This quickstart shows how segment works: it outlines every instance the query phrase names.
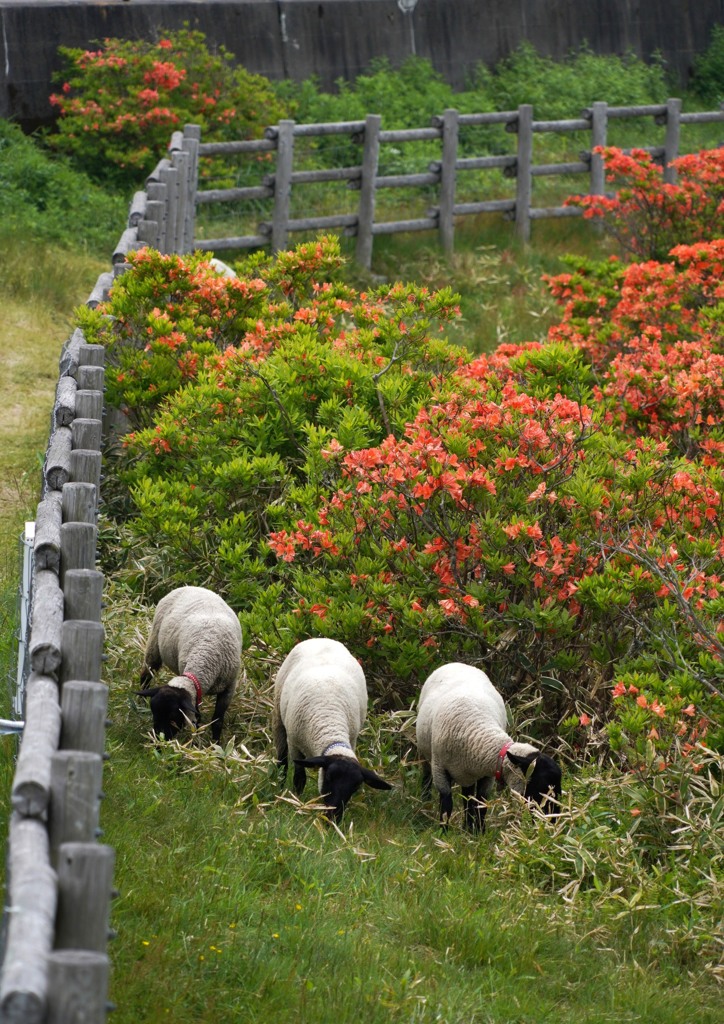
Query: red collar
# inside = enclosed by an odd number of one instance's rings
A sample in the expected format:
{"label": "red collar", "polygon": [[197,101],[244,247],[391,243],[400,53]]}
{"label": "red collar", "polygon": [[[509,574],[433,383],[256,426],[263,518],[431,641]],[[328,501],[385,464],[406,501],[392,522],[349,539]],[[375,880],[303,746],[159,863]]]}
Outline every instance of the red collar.
{"label": "red collar", "polygon": [[501,790],[504,786],[503,769],[503,762],[508,751],[513,744],[514,740],[508,740],[501,748],[498,754],[495,773],[495,780]]}
{"label": "red collar", "polygon": [[196,696],[196,706],[198,709],[201,705],[203,693],[200,683],[196,676],[189,672],[185,672],[181,675],[191,680],[195,686]]}

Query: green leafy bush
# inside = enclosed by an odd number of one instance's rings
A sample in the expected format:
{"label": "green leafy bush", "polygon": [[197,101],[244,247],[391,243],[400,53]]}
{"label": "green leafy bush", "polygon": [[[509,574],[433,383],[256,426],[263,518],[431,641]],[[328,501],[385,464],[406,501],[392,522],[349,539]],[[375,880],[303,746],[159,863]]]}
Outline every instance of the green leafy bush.
{"label": "green leafy bush", "polygon": [[67,66],[59,77],[60,90],[50,97],[59,114],[58,131],[49,140],[59,151],[69,154],[95,179],[126,185],[139,185],[139,176],[150,171],[168,145],[173,130],[182,129],[185,123],[200,124],[205,141],[255,137],[279,116],[280,108],[268,79],[233,65],[233,56],[221,45],[214,54],[206,46],[204,33],[184,29],[168,33],[155,42],[106,38],[98,51],[64,47],[59,50]]}
{"label": "green leafy bush", "polygon": [[697,57],[694,62],[692,80],[692,89],[705,104],[719,105],[724,99],[724,25],[714,25],[709,46],[705,53]]}
{"label": "green leafy bush", "polygon": [[22,234],[38,240],[82,247],[107,256],[108,250],[116,241],[126,213],[126,205],[120,198],[106,193],[81,172],[75,170],[67,159],[50,157],[32,138],[24,136],[18,125],[0,119],[0,215],[5,230],[12,234]]}
{"label": "green leafy bush", "polygon": [[634,149],[626,153],[614,147],[604,147],[596,150],[605,162],[607,180],[615,187],[614,195],[571,197],[565,203],[583,209],[585,218],[602,218],[606,228],[617,240],[626,254],[641,259],[664,260],[676,244],[717,239],[724,235],[724,150],[716,149],[679,157],[671,165],[676,174],[676,183],[664,182],[662,169],[646,150]]}
{"label": "green leafy bush", "polygon": [[[713,332],[719,242],[681,248],[664,281],[655,264],[583,270],[552,282],[565,311],[547,344],[508,345],[475,360],[434,337],[433,327],[453,315],[452,296],[402,284],[361,295],[338,279],[339,251],[329,240],[240,264],[238,281],[213,277],[198,256],[189,260],[142,252],[115,288],[110,307],[87,316],[86,330],[112,345],[126,337],[117,367],[109,369],[109,394],[118,402],[134,401],[139,429],[126,439],[121,478],[132,494],[126,527],[131,578],[155,595],[180,582],[206,583],[222,591],[241,612],[248,638],[282,649],[315,632],[343,640],[361,657],[377,693],[393,704],[409,701],[434,663],[460,659],[487,665],[506,693],[536,682],[545,696],[538,726],[582,713],[606,722],[612,713],[609,685],[647,672],[649,700],[705,710],[722,677],[718,618],[723,597],[717,525],[721,503],[721,332]],[[172,375],[199,343],[196,365],[179,385]],[[698,382],[705,362],[713,378],[706,395]],[[155,380],[174,385],[160,405]],[[196,307],[196,334],[183,325]],[[218,327],[231,322],[236,344]]]}
{"label": "green leafy bush", "polygon": [[662,67],[658,62],[647,64],[631,54],[624,57],[596,55],[585,47],[571,53],[567,59],[559,61],[540,55],[530,43],[524,42],[513,54],[496,65],[494,74],[486,80],[495,109],[515,109],[522,103],[533,103],[537,118],[552,119],[580,116],[580,111],[596,101],[605,101],[609,104],[626,106],[664,102],[668,94]]}

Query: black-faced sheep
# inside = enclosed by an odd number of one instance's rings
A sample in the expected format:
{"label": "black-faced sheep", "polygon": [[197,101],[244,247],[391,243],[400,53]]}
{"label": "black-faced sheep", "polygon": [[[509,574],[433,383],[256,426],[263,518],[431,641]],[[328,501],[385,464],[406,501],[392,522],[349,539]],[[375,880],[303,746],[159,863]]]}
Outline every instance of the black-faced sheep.
{"label": "black-faced sheep", "polygon": [[440,794],[440,820],[445,826],[452,812],[452,784],[460,784],[466,803],[466,825],[473,830],[483,831],[487,800],[496,781],[500,789],[506,786],[536,802],[552,818],[558,813],[561,790],[561,770],[554,760],[528,744],[513,741],[506,731],[507,719],[504,700],[483,671],[461,663],[450,663],[439,668],[430,675],[424,684],[419,699],[416,730],[418,751],[423,761],[423,791],[429,795],[431,780]]}
{"label": "black-faced sheep", "polygon": [[[240,671],[242,634],[238,617],[220,596],[205,588],[186,586],[173,590],[159,601],[147,643],[140,678],[142,689],[137,695],[149,698],[155,733],[171,739],[188,723],[199,724],[201,699],[206,695],[216,695],[215,709],[211,728],[212,740],[219,742],[225,714],[235,690]],[[163,664],[176,674],[166,685],[148,688],[152,675]]]}
{"label": "black-faced sheep", "polygon": [[285,781],[290,757],[294,762],[293,788],[300,797],[306,784],[306,769],[319,769],[319,792],[323,796],[329,817],[339,821],[350,798],[363,783],[377,789],[388,790],[393,788],[373,771],[360,765],[355,754],[356,740],[366,718],[368,697],[364,673],[359,664],[343,644],[327,638],[313,638],[300,642],[287,656],[276,675],[273,720],[273,733],[278,761]]}

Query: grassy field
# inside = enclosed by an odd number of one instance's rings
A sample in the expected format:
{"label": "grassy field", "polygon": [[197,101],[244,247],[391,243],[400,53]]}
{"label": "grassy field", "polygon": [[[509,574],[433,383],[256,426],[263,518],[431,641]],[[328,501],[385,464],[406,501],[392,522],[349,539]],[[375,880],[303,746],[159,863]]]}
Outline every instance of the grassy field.
{"label": "grassy field", "polygon": [[[420,803],[411,714],[372,714],[359,744],[362,757],[396,786],[391,793],[357,793],[340,830],[321,823],[310,779],[304,805],[279,788],[270,737],[270,683],[282,652],[247,650],[244,681],[220,747],[213,748],[205,731],[185,744],[151,745],[149,709],[133,696],[151,612],[109,581],[106,594],[107,680],[110,690],[109,760],[104,770],[103,841],[116,848],[116,899],[111,922],[119,936],[111,943],[113,1022],[311,1022],[531,1024],[655,1021],[664,1024],[713,1024],[721,1017],[721,950],[717,928],[722,896],[718,785],[714,774],[697,780],[699,800],[689,821],[658,815],[654,801],[632,822],[624,798],[627,782],[598,764],[582,768],[573,749],[565,757],[565,812],[555,829],[531,817],[510,794],[494,801],[486,835],[472,839],[455,824],[443,835],[436,824],[436,807]],[[4,391],[17,397],[3,416],[3,548],[6,639],[14,600],[14,551],[19,530],[36,502],[60,347],[68,334],[70,311],[86,297],[104,263],[41,246],[30,255],[35,272],[29,280],[14,280],[12,253],[3,256],[0,288],[6,309],[0,342]],[[588,251],[597,239],[566,221],[563,235],[536,224],[534,248],[524,256],[507,233],[461,231],[461,249],[449,264],[425,241],[391,240],[380,248],[374,272],[393,277],[419,277],[432,287],[448,282],[463,292],[464,332],[481,348],[543,334],[552,312],[538,274],[558,269],[565,250]],[[2,769],[5,799],[12,763],[9,740],[3,747]],[[670,853],[661,857],[662,837],[668,837]]]}
{"label": "grassy field", "polygon": [[[58,375],[58,362],[62,344],[69,336],[73,308],[87,298],[100,271],[107,267],[95,257],[72,254],[65,250],[40,242],[30,242],[15,235],[0,236],[0,295],[3,313],[0,323],[0,389],[5,397],[0,413],[0,447],[2,467],[0,478],[0,665],[4,681],[14,657],[14,639],[20,537],[27,519],[33,519],[40,494],[42,464],[50,428],[50,418]],[[3,686],[3,711],[7,704],[7,694]]]}
{"label": "grassy field", "polygon": [[689,856],[673,858],[667,871],[646,851],[653,820],[638,834],[624,805],[622,783],[605,771],[577,766],[573,751],[565,766],[565,811],[557,828],[531,817],[513,796],[501,796],[492,806],[487,834],[475,839],[455,825],[441,834],[434,806],[421,804],[411,716],[373,713],[360,741],[361,755],[396,786],[390,794],[368,791],[356,794],[340,829],[320,821],[311,779],[302,804],[278,786],[270,736],[270,683],[277,658],[267,652],[247,651],[245,679],[220,747],[212,747],[208,734],[157,748],[149,742],[149,712],[130,695],[151,614],[114,591],[109,603],[110,760],[105,769],[104,839],[117,849],[116,878],[121,894],[113,909],[113,993],[116,1021],[227,1021],[336,1022],[340,1021],[517,1024],[646,1021],[707,1024],[720,1018],[721,996],[714,965],[716,903],[722,894],[709,853],[699,856],[709,844],[703,819],[679,837]]}

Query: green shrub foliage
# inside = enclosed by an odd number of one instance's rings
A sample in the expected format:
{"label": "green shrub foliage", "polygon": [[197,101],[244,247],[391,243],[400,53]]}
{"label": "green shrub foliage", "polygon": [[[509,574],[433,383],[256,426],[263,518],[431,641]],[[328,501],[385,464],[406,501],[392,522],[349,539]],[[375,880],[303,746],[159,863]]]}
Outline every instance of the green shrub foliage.
{"label": "green shrub foliage", "polygon": [[284,651],[302,637],[321,634],[342,639],[360,657],[378,696],[394,707],[414,699],[423,677],[441,661],[464,660],[483,665],[508,695],[534,685],[543,695],[541,727],[563,724],[576,737],[594,721],[625,759],[645,766],[695,749],[701,738],[721,742],[712,722],[722,679],[722,417],[724,357],[721,346],[721,239],[675,247],[668,262],[581,264],[550,282],[562,315],[547,342],[505,346],[478,359],[448,344],[439,333],[455,314],[455,296],[400,283],[360,293],[341,280],[338,243],[324,238],[273,258],[260,254],[238,265],[238,279],[221,278],[201,257],[164,257],[143,249],[116,285],[108,308],[83,315],[87,335],[110,345],[109,400],[126,407],[137,428],[125,438],[118,473],[131,498],[120,533],[127,546],[126,575],[153,598],[181,582],[205,583],[221,591],[241,613],[249,643]]}
{"label": "green shrub foliage", "polygon": [[65,47],[59,48],[66,67],[59,77],[60,89],[50,97],[59,114],[58,132],[49,139],[58,150],[72,156],[86,172],[99,179],[123,185],[138,184],[139,174],[148,173],[169,144],[171,133],[189,123],[200,124],[205,142],[255,137],[279,116],[280,109],[269,81],[233,64],[233,56],[222,45],[211,53],[201,32],[184,29],[172,32],[155,41],[106,38],[96,51]]}
{"label": "green shrub foliage", "polygon": [[[106,253],[117,237],[119,224],[123,221],[125,206],[121,199],[107,194],[82,173],[74,169],[68,160],[50,157],[32,139],[24,135],[18,126],[6,121],[0,121],[0,213],[5,233],[43,241],[78,246],[80,234],[84,246],[93,251]],[[79,211],[83,212],[83,225],[79,227]]]}
{"label": "green shrub foliage", "polygon": [[695,59],[693,68],[692,85],[693,90],[705,104],[720,104],[724,99],[724,26],[716,24],[713,28],[710,44],[706,52]]}

